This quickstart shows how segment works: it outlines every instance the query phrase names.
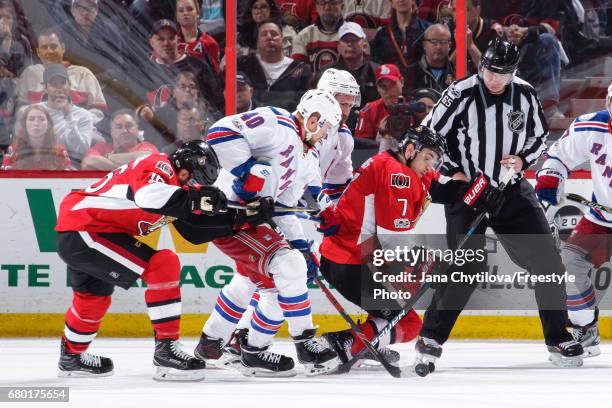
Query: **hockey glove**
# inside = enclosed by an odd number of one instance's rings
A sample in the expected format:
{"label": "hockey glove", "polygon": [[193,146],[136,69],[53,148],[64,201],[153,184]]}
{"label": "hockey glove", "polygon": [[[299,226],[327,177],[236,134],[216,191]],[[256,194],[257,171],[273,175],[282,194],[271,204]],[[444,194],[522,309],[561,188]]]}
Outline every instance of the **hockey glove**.
{"label": "hockey glove", "polygon": [[216,187],[212,186],[193,185],[191,186],[183,186],[183,189],[186,189],[188,193],[190,210],[192,213],[199,214],[212,215],[227,212],[227,199],[224,193]]}
{"label": "hockey glove", "polygon": [[271,221],[275,211],[274,200],[270,197],[261,197],[246,203],[247,209],[245,210],[236,210],[235,229],[243,229],[257,226]]}
{"label": "hockey glove", "polygon": [[240,177],[236,178],[233,183],[232,189],[240,199],[247,201],[252,200],[263,189],[266,179],[271,173],[271,166],[269,162],[253,160],[246,163],[246,164]]}
{"label": "hockey glove", "polygon": [[325,237],[333,235],[339,232],[340,224],[340,216],[338,212],[335,204],[331,204],[326,207],[323,211],[319,212],[317,216],[321,219],[321,221],[317,230],[322,233]]}
{"label": "hockey glove", "polygon": [[308,284],[312,283],[314,279],[319,273],[319,268],[313,257],[314,255],[311,250],[312,244],[315,242],[311,240],[308,241],[301,239],[289,241],[293,248],[299,250],[305,258],[307,266],[307,282]]}
{"label": "hockey glove", "polygon": [[536,176],[536,181],[537,179],[535,190],[539,201],[543,204],[548,203],[552,205],[557,205],[561,202],[562,182],[564,179],[563,175],[559,172],[552,169],[541,169]]}
{"label": "hockey glove", "polygon": [[476,213],[486,212],[491,216],[496,216],[499,212],[504,203],[505,199],[502,191],[490,185],[487,179],[481,174],[474,176],[463,196],[463,202],[467,205],[474,209]]}

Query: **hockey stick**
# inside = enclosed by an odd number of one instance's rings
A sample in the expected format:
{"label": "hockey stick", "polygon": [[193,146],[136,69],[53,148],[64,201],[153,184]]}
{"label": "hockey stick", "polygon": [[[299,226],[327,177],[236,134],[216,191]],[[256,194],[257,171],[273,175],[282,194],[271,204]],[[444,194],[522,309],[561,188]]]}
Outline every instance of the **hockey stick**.
{"label": "hockey stick", "polygon": [[[321,211],[317,208],[303,207],[279,207],[275,209],[275,213],[278,212],[280,213],[285,212],[300,212],[313,213]],[[236,202],[230,201],[227,206],[229,208],[241,210],[252,210],[254,209],[247,206],[249,205],[241,204]]]}
{"label": "hockey stick", "polygon": [[588,200],[580,195],[572,193],[567,193],[569,194],[565,194],[565,197],[570,200],[576,202],[593,209],[606,212],[608,213],[612,213],[612,208],[602,205],[593,201]]}
{"label": "hockey stick", "polygon": [[[344,320],[348,323],[352,330],[365,347],[383,366],[393,377],[400,378],[401,376],[401,370],[400,368],[389,363],[368,339],[366,335],[361,330],[338,301],[326,285],[322,282],[318,276],[314,276],[314,281],[318,287],[322,290],[325,295],[330,302],[339,313]],[[317,260],[314,262],[318,264]]]}
{"label": "hockey stick", "polygon": [[[406,316],[419,299],[426,293],[431,286],[428,284],[420,287],[416,293],[410,298],[398,313],[383,329],[381,329],[377,335],[373,337],[370,343],[374,346],[377,346],[381,339],[388,334],[399,322],[402,318]],[[457,246],[456,250],[461,249],[473,234],[487,214],[483,212],[471,223],[464,237]],[[340,366],[338,372],[348,372],[353,365],[361,358],[366,351],[362,350],[350,360]],[[432,268],[441,267],[440,274],[445,273],[452,264],[440,263],[435,266],[434,260],[428,261],[423,270],[428,274]],[[503,191],[515,175],[515,171],[512,166],[501,181],[498,188]]]}

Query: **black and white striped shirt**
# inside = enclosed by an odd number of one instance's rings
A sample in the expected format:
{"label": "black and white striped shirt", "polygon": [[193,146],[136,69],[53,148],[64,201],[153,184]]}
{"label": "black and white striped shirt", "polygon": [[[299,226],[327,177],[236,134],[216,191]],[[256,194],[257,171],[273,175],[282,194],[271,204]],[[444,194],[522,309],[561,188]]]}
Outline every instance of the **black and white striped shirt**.
{"label": "black and white striped shirt", "polygon": [[[499,163],[504,155],[517,155],[523,160],[523,170],[533,165],[545,149],[548,129],[540,103],[535,90],[530,84],[515,76],[502,95],[492,95],[487,91],[484,83],[477,74],[455,83],[445,90],[441,98],[424,120],[423,124],[435,130],[445,137],[448,145],[448,155],[445,159],[444,169],[449,176],[462,171],[469,179],[477,172],[483,172],[495,187],[506,172]],[[522,173],[515,176],[515,181],[522,177]]]}

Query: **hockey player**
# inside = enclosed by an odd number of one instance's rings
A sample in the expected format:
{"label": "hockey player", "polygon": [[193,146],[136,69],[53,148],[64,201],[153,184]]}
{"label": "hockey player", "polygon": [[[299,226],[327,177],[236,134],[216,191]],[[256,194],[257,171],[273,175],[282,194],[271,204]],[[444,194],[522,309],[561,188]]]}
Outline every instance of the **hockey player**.
{"label": "hockey player", "polygon": [[231,214],[212,216],[226,210],[227,201],[225,196],[218,188],[209,186],[216,180],[220,166],[214,151],[204,142],[193,141],[185,144],[170,156],[155,154],[141,157],[107,174],[104,178],[83,190],[70,193],[61,203],[56,229],[58,254],[67,263],[71,286],[74,290],[72,305],[67,311],[59,361],[59,377],[106,376],[113,374],[113,364],[110,358],[90,354],[86,352],[93,339],[110,304],[114,287],[130,288],[139,277],[146,283],[145,298],[155,337],[155,348],[153,363],[157,368],[154,380],[202,380],[205,364],[183,352],[178,344],[181,309],[179,257],[169,250],[154,250],[133,237],[146,234],[176,219],[188,218],[194,214],[207,214],[211,220],[220,217],[232,223]]}
{"label": "hockey player", "polygon": [[[203,359],[220,358],[222,346],[228,342],[236,324],[244,312],[255,288],[260,288],[260,298],[254,312],[248,337],[241,345],[241,361],[246,375],[273,375],[284,376],[295,375],[293,359],[269,351],[272,339],[285,319],[295,344],[299,361],[305,366],[307,375],[321,374],[335,369],[339,363],[336,353],[315,340],[316,328],[313,324],[307,285],[307,264],[299,250],[290,248],[293,231],[279,222],[282,231],[286,234],[286,239],[272,226],[264,225],[242,231],[235,236],[214,241],[214,245],[237,262],[237,273],[229,284],[222,289],[213,312],[205,325],[195,355]],[[279,108],[267,107],[222,119],[210,129],[207,139],[218,154],[222,167],[228,171],[217,183],[231,200],[247,201],[263,195],[273,197],[279,205],[294,206],[303,192],[305,175],[313,169],[311,153],[304,155],[305,144],[313,145],[331,129],[338,126],[341,119],[341,108],[331,94],[313,89],[303,96],[294,115]],[[294,189],[301,190],[297,196]]]}
{"label": "hockey player", "polygon": [[[612,205],[611,177],[608,154],[612,155],[612,146],[609,141],[611,136],[612,84],[608,88],[606,102],[606,110],[587,114],[578,117],[560,138],[547,150],[547,158],[537,175],[536,194],[541,202],[557,205],[563,201],[563,186],[571,171],[581,163],[588,161],[591,170],[594,189],[592,200],[607,206]],[[612,231],[612,215],[592,208],[578,223],[562,247],[562,260],[568,272],[576,278],[574,283],[569,282],[566,289],[570,331],[575,339],[581,343],[585,351],[585,357],[595,356],[601,353],[598,346],[600,340],[597,323],[598,313],[593,284],[588,273],[591,267],[598,268],[611,257],[612,245],[610,235]]]}
{"label": "hockey player", "polygon": [[[369,271],[362,272],[362,264],[370,262],[373,251],[378,246],[386,247],[390,235],[406,233],[413,229],[426,206],[432,200],[439,202],[451,202],[459,200],[463,194],[476,188],[477,184],[440,177],[437,171],[445,151],[445,142],[441,136],[424,126],[407,129],[400,142],[398,149],[383,152],[366,161],[357,172],[335,208],[331,207],[322,213],[322,228],[326,235],[321,246],[321,273],[347,300],[368,310],[368,319],[359,326],[369,338],[373,338],[395,315],[388,310],[373,310],[364,303],[364,299],[371,299],[374,288],[384,288],[381,283],[376,282]],[[408,342],[417,336],[421,326],[421,319],[412,309],[378,344],[380,348],[392,343]],[[343,362],[348,361],[365,346],[348,330],[324,334],[325,338],[334,348]],[[484,190],[472,205],[486,207],[499,205],[500,191],[487,184]],[[397,238],[393,238],[391,245],[397,245]]]}

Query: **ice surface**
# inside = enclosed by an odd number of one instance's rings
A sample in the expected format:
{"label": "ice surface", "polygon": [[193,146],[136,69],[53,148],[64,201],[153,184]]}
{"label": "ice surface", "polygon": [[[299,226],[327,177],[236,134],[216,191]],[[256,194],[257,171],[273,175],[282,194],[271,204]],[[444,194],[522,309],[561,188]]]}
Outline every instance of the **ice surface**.
{"label": "ice surface", "polygon": [[[578,369],[561,369],[553,367],[547,360],[548,353],[541,342],[475,341],[448,341],[435,373],[425,378],[416,377],[395,379],[379,369],[355,370],[346,375],[325,376],[310,378],[300,375],[289,379],[249,378],[233,371],[210,369],[205,381],[197,383],[164,383],[151,380],[153,340],[97,338],[90,350],[112,358],[115,365],[115,375],[99,379],[61,379],[56,377],[59,339],[0,339],[0,386],[70,386],[70,404],[55,403],[51,406],[95,407],[116,408],[120,407],[217,408],[235,407],[290,408],[306,407],[315,408],[370,407],[374,408],[425,407],[503,407],[522,408],[609,407],[612,402],[612,343],[602,344],[602,356],[585,360],[585,365]],[[403,364],[411,363],[414,355],[413,343],[392,347],[401,352]],[[295,357],[293,344],[279,339],[273,350]],[[41,407],[41,403],[0,403],[1,407],[10,406],[21,407],[32,406]],[[192,352],[197,339],[184,339],[185,351]]]}

